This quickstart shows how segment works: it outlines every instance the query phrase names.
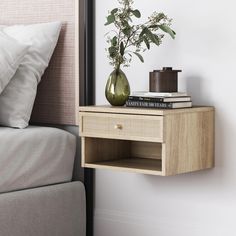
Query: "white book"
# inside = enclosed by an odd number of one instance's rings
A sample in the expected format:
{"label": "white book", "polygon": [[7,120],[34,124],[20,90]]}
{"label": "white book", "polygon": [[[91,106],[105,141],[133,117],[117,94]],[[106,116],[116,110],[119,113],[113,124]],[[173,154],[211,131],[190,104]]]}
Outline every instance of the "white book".
{"label": "white book", "polygon": [[130,96],[134,96],[147,97],[179,97],[188,96],[186,92],[171,92],[173,93],[167,92],[151,92],[139,91],[135,91],[133,92],[132,92]]}

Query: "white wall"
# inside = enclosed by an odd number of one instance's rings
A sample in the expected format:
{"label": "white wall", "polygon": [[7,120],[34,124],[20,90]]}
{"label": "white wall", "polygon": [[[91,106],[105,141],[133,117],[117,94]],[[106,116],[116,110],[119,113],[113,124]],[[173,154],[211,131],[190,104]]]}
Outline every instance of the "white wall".
{"label": "white wall", "polygon": [[[235,235],[236,194],[236,96],[235,88],[236,70],[236,16],[235,12],[236,2],[232,0],[219,1],[207,0],[192,1],[186,0],[136,0],[136,5],[143,13],[144,17],[148,16],[153,10],[162,11],[174,19],[174,28],[177,33],[177,40],[166,39],[161,47],[153,49],[145,54],[145,63],[141,64],[138,60],[134,60],[130,68],[124,70],[130,82],[132,90],[148,90],[148,72],[163,66],[171,66],[177,69],[184,69],[179,78],[180,90],[187,90],[193,98],[194,104],[214,105],[216,109],[216,167],[210,170],[171,177],[159,177],[101,170],[96,172],[95,227],[95,236],[210,236]],[[117,0],[96,0],[96,92],[97,104],[105,104],[104,89],[107,77],[112,70],[110,66],[104,50],[106,46],[104,35],[108,29],[104,26],[105,17],[108,10],[113,8],[117,5]]]}

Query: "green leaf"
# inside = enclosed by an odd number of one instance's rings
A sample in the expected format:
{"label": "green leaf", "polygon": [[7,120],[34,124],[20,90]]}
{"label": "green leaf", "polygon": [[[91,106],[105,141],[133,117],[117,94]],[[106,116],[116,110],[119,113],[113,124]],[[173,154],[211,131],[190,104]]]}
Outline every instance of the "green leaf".
{"label": "green leaf", "polygon": [[117,14],[118,9],[119,8],[116,8],[112,10],[111,13],[113,16],[116,12]]}
{"label": "green leaf", "polygon": [[140,39],[143,35],[147,33],[147,29],[148,28],[144,27],[139,36]]}
{"label": "green leaf", "polygon": [[112,46],[108,48],[109,54],[111,58],[112,58],[116,57],[117,53],[117,51],[116,47]]}
{"label": "green leaf", "polygon": [[113,15],[109,15],[107,18],[107,22],[105,23],[105,27],[106,26],[114,22],[115,20],[115,16]]}
{"label": "green leaf", "polygon": [[144,60],[142,56],[138,53],[136,52],[132,52],[141,60],[139,61],[144,62]]}
{"label": "green leaf", "polygon": [[[153,34],[146,26],[145,29],[144,27],[141,33],[140,32],[139,38],[143,40],[144,42],[144,37],[143,37],[144,35],[151,40],[151,42],[152,42],[157,45],[159,46],[160,45],[160,41],[157,35]],[[149,43],[147,44],[145,41],[145,43],[147,46],[148,48],[149,47],[148,49],[150,48],[150,45],[149,46],[148,45],[149,44],[151,43],[148,42]],[[149,40],[147,38],[147,42]]]}
{"label": "green leaf", "polygon": [[160,25],[159,24],[159,28],[166,33],[168,33],[174,40],[175,38],[176,33],[168,26],[164,24]]}
{"label": "green leaf", "polygon": [[122,32],[127,36],[129,36],[131,31],[131,27],[127,27],[123,29],[122,28]]}
{"label": "green leaf", "polygon": [[122,41],[120,44],[120,53],[123,57],[124,53],[124,49],[125,51],[124,47],[124,43]]}
{"label": "green leaf", "polygon": [[112,46],[116,46],[117,44],[117,36],[114,36],[111,41]]}
{"label": "green leaf", "polygon": [[152,25],[147,28],[155,29],[158,28],[158,25]]}
{"label": "green leaf", "polygon": [[136,9],[137,10],[133,10],[131,11],[135,17],[140,18],[141,16],[141,15],[140,11]]}
{"label": "green leaf", "polygon": [[156,44],[158,47],[161,43],[161,40],[159,36],[154,34],[154,36],[156,40]]}
{"label": "green leaf", "polygon": [[146,44],[148,51],[150,48],[150,44],[147,38],[145,36],[143,39],[145,44]]}
{"label": "green leaf", "polygon": [[130,26],[127,20],[122,20],[122,22],[121,23],[123,27],[130,27]]}
{"label": "green leaf", "polygon": [[122,29],[122,33],[123,33],[127,36],[129,36],[132,28],[131,27],[128,22],[129,21],[123,20],[122,23],[123,28]]}
{"label": "green leaf", "polygon": [[158,39],[154,36],[156,35],[154,34],[148,29],[146,29],[146,35],[154,44],[159,45],[159,40],[156,40]]}

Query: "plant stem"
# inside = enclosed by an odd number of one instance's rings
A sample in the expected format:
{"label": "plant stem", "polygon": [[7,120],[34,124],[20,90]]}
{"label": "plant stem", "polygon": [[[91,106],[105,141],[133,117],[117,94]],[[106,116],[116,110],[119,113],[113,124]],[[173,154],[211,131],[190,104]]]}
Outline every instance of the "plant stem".
{"label": "plant stem", "polygon": [[128,38],[124,47],[124,52],[127,47],[132,46],[127,44],[130,42],[132,37],[136,34],[139,29],[138,27],[134,32],[133,30],[133,32]]}
{"label": "plant stem", "polygon": [[117,75],[120,69],[120,62],[119,64],[115,66],[116,73]]}

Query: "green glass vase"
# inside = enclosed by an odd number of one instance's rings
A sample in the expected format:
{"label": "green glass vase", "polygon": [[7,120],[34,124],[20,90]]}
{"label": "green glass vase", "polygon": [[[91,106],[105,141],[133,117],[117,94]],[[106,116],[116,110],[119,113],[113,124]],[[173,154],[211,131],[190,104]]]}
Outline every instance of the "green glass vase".
{"label": "green glass vase", "polygon": [[106,98],[111,105],[114,106],[123,106],[126,102],[130,93],[130,88],[129,83],[125,74],[121,69],[115,69],[109,76],[106,86],[105,90],[105,94]]}

